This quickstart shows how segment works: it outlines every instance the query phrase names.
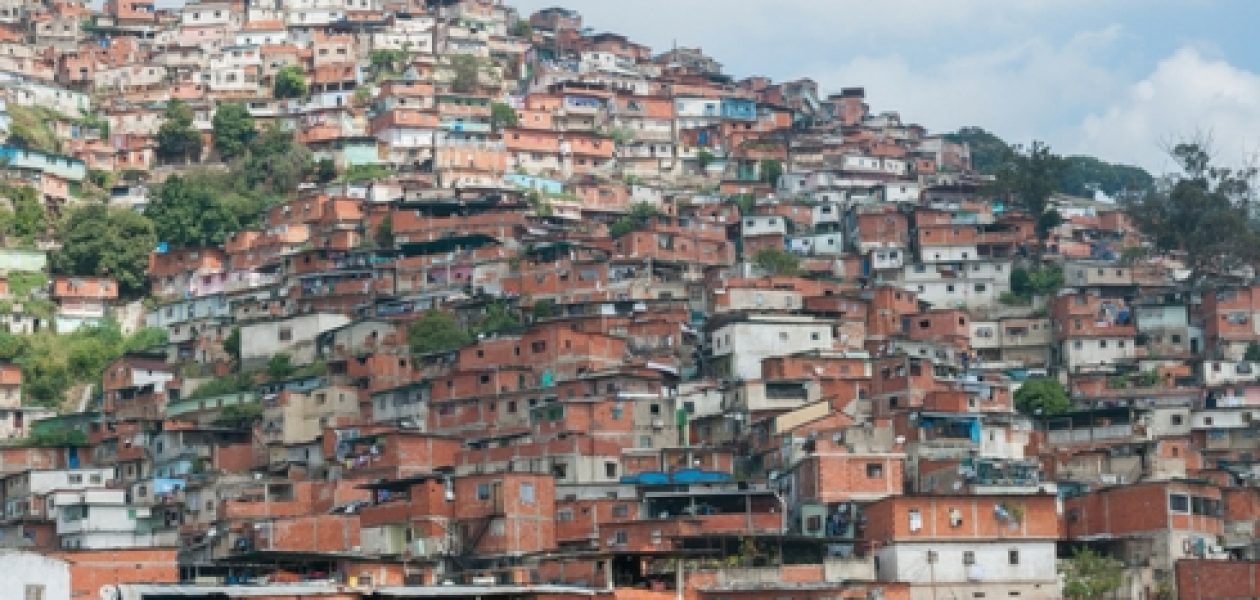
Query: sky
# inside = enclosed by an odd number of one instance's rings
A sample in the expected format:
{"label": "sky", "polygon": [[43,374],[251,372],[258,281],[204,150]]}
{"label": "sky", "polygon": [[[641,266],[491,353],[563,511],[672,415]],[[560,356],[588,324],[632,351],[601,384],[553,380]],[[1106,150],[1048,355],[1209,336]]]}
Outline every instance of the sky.
{"label": "sky", "polygon": [[864,87],[872,112],[897,111],[904,120],[941,132],[976,124],[1015,144],[1043,140],[1060,154],[1091,154],[1108,161],[1140,165],[1157,174],[1176,169],[1165,150],[1179,140],[1207,140],[1221,165],[1250,164],[1260,153],[1260,40],[1253,31],[1260,18],[1260,2],[1247,0],[775,0],[505,0],[525,14],[556,4],[582,12],[586,27],[623,34],[660,52],[676,45],[700,48],[723,64],[728,76],[766,75],[778,80],[811,77],[826,94],[844,87]]}

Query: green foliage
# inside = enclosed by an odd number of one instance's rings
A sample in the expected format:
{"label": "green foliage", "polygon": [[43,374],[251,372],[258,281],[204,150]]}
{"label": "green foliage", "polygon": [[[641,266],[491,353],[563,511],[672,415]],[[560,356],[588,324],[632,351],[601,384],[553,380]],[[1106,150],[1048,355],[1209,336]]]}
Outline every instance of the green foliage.
{"label": "green foliage", "polygon": [[263,411],[262,404],[255,402],[240,404],[235,404],[224,407],[214,422],[216,426],[236,429],[242,429],[250,427],[262,416]]}
{"label": "green foliage", "polygon": [[17,147],[47,153],[59,153],[61,149],[61,140],[53,130],[52,125],[66,118],[50,109],[39,106],[24,106],[11,103],[6,107],[10,118],[9,135],[6,143]]}
{"label": "green foliage", "polygon": [[1036,415],[1044,417],[1061,414],[1071,409],[1071,403],[1066,390],[1057,379],[1046,377],[1034,377],[1024,382],[1016,392],[1014,398],[1017,410],[1026,415]]}
{"label": "green foliage", "polygon": [[293,376],[298,371],[297,367],[293,363],[289,354],[285,353],[279,353],[272,356],[268,361],[266,371],[268,376],[274,380],[282,380]]}
{"label": "green foliage", "polygon": [[276,74],[273,86],[273,96],[278,99],[300,98],[305,96],[307,92],[307,85],[303,69],[295,65],[285,65]]}
{"label": "green foliage", "polygon": [[456,93],[470,93],[477,89],[480,79],[480,75],[484,67],[483,61],[478,57],[470,54],[455,54],[448,57],[452,77],[450,82],[451,90]]}
{"label": "green foliage", "polygon": [[208,398],[250,391],[254,386],[252,374],[246,373],[235,374],[213,379],[202,384],[185,397],[190,400]]}
{"label": "green foliage", "polygon": [[557,314],[555,303],[549,299],[542,299],[533,303],[531,310],[532,317],[535,319],[543,319],[552,317]]}
{"label": "green foliage", "polygon": [[1061,267],[1051,265],[1031,271],[1021,267],[1012,268],[1010,279],[1011,293],[1018,302],[1026,304],[1035,295],[1050,295],[1063,286],[1064,281]]}
{"label": "green foliage", "polygon": [[169,337],[166,329],[158,327],[146,327],[130,335],[124,344],[124,352],[136,352],[152,350],[165,345],[169,342]]}
{"label": "green foliage", "polygon": [[0,335],[0,356],[20,366],[22,370],[24,397],[29,403],[52,406],[58,404],[72,385],[97,382],[106,365],[126,352],[145,346],[154,339],[155,333],[144,329],[129,338],[124,336],[116,323],[108,321],[99,326],[82,328],[73,332],[59,335],[46,330],[20,337],[9,334]]}
{"label": "green foliage", "polygon": [[144,216],[133,211],[107,207],[103,205],[87,205],[71,212],[58,229],[62,247],[51,255],[50,264],[54,272],[67,275],[86,276],[109,276],[117,280],[122,295],[135,296],[145,291],[149,254],[156,247],[157,239],[153,223]]}
{"label": "green foliage", "polygon": [[87,434],[81,431],[61,428],[53,430],[36,432],[20,442],[21,446],[35,448],[86,447],[89,443]]}
{"label": "green foliage", "polygon": [[1070,559],[1061,566],[1064,577],[1064,595],[1073,600],[1099,600],[1108,597],[1120,587],[1123,581],[1123,564],[1115,558],[1100,554],[1088,548],[1078,548]]}
{"label": "green foliage", "polygon": [[766,159],[759,162],[760,180],[772,186],[777,186],[783,174],[783,166],[781,162],[777,160]]}
{"label": "green foliage", "polygon": [[212,120],[214,147],[222,160],[229,161],[242,156],[246,151],[249,142],[254,136],[256,132],[253,117],[242,103],[227,103],[219,106]]}
{"label": "green foliage", "polygon": [[392,249],[395,243],[395,239],[393,231],[392,218],[390,215],[386,215],[377,226],[374,239],[379,248]]}
{"label": "green foliage", "polygon": [[224,339],[223,346],[224,351],[232,357],[233,361],[239,364],[240,360],[241,344],[240,334],[240,327],[233,327],[228,336]]}
{"label": "green foliage", "polygon": [[756,198],[751,194],[739,194],[731,198],[731,201],[736,204],[739,209],[741,216],[747,216],[753,214],[756,204]]}
{"label": "green foliage", "polygon": [[512,29],[512,35],[518,37],[529,39],[532,39],[533,35],[533,30],[528,20],[521,19],[514,23]]}
{"label": "green foliage", "polygon": [[338,175],[337,168],[334,160],[330,158],[321,158],[316,164],[316,178],[319,183],[324,184],[330,183],[336,179]]}
{"label": "green foliage", "polygon": [[0,185],[0,196],[9,199],[12,209],[0,211],[0,232],[17,236],[23,240],[32,241],[38,236],[47,233],[48,222],[43,204],[40,200],[38,193],[34,188],[27,186],[20,186]]}
{"label": "green foliage", "polygon": [[1042,218],[1046,212],[1050,198],[1057,188],[1059,179],[1064,169],[1063,159],[1051,151],[1049,146],[1039,141],[1034,141],[1030,148],[1014,147],[997,170],[994,191],[1012,198],[1023,208],[1029,212],[1036,221],[1039,239],[1044,239],[1049,231],[1047,227],[1053,221]]}
{"label": "green foliage", "polygon": [[619,238],[630,232],[645,228],[655,218],[659,215],[659,211],[651,204],[640,202],[632,206],[630,213],[618,218],[609,228],[609,233],[612,238]]}
{"label": "green foliage", "polygon": [[491,126],[495,131],[499,131],[505,128],[516,127],[518,124],[518,116],[516,112],[512,107],[505,103],[499,102],[495,102],[491,104]]}
{"label": "green foliage", "polygon": [[1184,252],[1186,265],[1191,269],[1193,280],[1211,273],[1223,274],[1260,259],[1260,226],[1252,217],[1253,191],[1251,184],[1257,169],[1251,168],[1238,171],[1213,165],[1210,155],[1202,146],[1192,143],[1184,143],[1174,146],[1173,155],[1183,171],[1165,185],[1138,198],[1127,199],[1124,207],[1139,229],[1151,239],[1158,250]]}
{"label": "green foliage", "polygon": [[[1142,168],[1127,165],[1107,163],[1089,156],[1071,156],[1063,159],[1064,164],[1055,186],[1057,191],[1076,196],[1092,197],[1095,189],[1112,196],[1122,196],[1136,192],[1143,192],[1152,188],[1154,183],[1152,176]],[[946,140],[957,143],[967,143],[970,149],[973,170],[981,174],[996,175],[1015,150],[1003,140],[979,127],[965,127],[954,133],[945,135]]]}
{"label": "green foliage", "polygon": [[1107,163],[1096,158],[1087,156],[1070,156],[1065,158],[1065,165],[1058,184],[1059,191],[1076,196],[1093,197],[1095,190],[1101,191],[1109,196],[1125,196],[1136,193],[1144,193],[1154,188],[1154,178],[1142,168],[1128,165]]}
{"label": "green foliage", "polygon": [[706,171],[709,166],[717,159],[708,149],[702,149],[697,152],[696,157],[698,165],[701,171]]}
{"label": "green foliage", "polygon": [[451,315],[435,310],[429,310],[409,326],[408,335],[409,344],[413,353],[420,354],[425,354],[450,351],[457,349],[471,342],[472,338]]}
{"label": "green foliage", "polygon": [[483,334],[493,333],[512,329],[520,327],[521,323],[519,318],[513,314],[506,302],[500,300],[492,302],[488,305],[484,316],[474,329],[476,333]]}
{"label": "green foliage", "polygon": [[373,76],[377,80],[399,75],[406,69],[408,58],[407,52],[403,50],[380,49],[372,51],[369,56],[369,63]]}
{"label": "green foliage", "polygon": [[980,174],[994,175],[1006,160],[1011,148],[1006,142],[980,127],[963,127],[956,132],[943,136],[950,142],[967,144],[970,150],[972,169]]}
{"label": "green foliage", "polygon": [[247,186],[256,194],[286,194],[297,190],[298,186],[311,174],[314,168],[314,161],[310,151],[295,140],[293,132],[272,125],[266,128],[252,143],[241,174]]}
{"label": "green foliage", "polygon": [[372,181],[387,178],[391,175],[390,169],[386,166],[377,164],[363,164],[359,165],[350,165],[346,170],[342,177],[343,181],[354,183]]}
{"label": "green foliage", "polygon": [[158,146],[156,152],[159,157],[167,161],[178,161],[187,162],[199,158],[202,150],[202,138],[200,133],[193,125],[194,112],[187,104],[179,100],[171,100],[165,109],[164,120],[157,134]]}
{"label": "green foliage", "polygon": [[222,244],[229,236],[243,227],[242,218],[226,201],[232,196],[222,194],[225,182],[219,181],[216,175],[202,172],[190,176],[174,175],[167,178],[156,192],[154,200],[145,210],[145,216],[152,220],[158,239],[177,247],[186,246],[210,246]]}
{"label": "green foliage", "polygon": [[795,275],[800,272],[800,259],[795,255],[782,249],[772,248],[763,248],[755,253],[753,257],[753,263],[758,269],[771,276],[786,276]]}

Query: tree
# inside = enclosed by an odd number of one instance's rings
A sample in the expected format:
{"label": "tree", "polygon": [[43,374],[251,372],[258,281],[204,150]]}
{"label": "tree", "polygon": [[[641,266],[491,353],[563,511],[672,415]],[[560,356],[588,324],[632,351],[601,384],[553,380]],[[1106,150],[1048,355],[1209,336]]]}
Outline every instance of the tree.
{"label": "tree", "polygon": [[168,332],[165,328],[155,327],[146,327],[135,332],[125,341],[123,350],[126,352],[144,351],[156,348],[167,344],[169,340]]}
{"label": "tree", "polygon": [[214,188],[201,180],[173,174],[163,182],[155,195],[154,201],[145,210],[145,216],[152,220],[158,239],[173,246],[210,246],[222,244],[229,236],[242,228],[242,222],[238,215],[224,204]]}
{"label": "tree", "polygon": [[519,327],[520,321],[510,310],[506,302],[500,301],[495,301],[486,306],[485,315],[475,329],[479,333],[494,333]]}
{"label": "tree", "polygon": [[455,350],[471,342],[472,338],[451,315],[435,310],[429,310],[410,325],[408,331],[409,346],[414,354],[427,354]]}
{"label": "tree", "polygon": [[491,126],[495,131],[499,131],[505,128],[518,126],[518,116],[515,110],[506,103],[496,102],[491,104]]}
{"label": "tree", "polygon": [[529,39],[532,39],[533,35],[533,28],[528,20],[521,19],[516,21],[512,28],[512,35],[518,37]]}
{"label": "tree", "polygon": [[321,183],[329,183],[335,180],[338,175],[335,161],[330,158],[321,158],[316,164],[316,179]]}
{"label": "tree", "polygon": [[988,175],[992,175],[996,173],[1006,160],[1011,151],[1010,147],[1006,142],[981,127],[962,127],[956,132],[943,136],[950,142],[966,144],[969,149],[972,169],[978,173]]}
{"label": "tree", "polygon": [[201,134],[193,126],[194,115],[191,108],[185,103],[179,100],[171,100],[166,107],[164,115],[164,121],[157,133],[158,146],[156,151],[158,156],[168,161],[178,160],[185,162],[199,158],[201,154],[202,146]]}
{"label": "tree", "polygon": [[[1101,191],[1110,196],[1125,196],[1132,193],[1141,193],[1151,189],[1155,179],[1145,170],[1135,166],[1107,163],[1090,156],[1070,156],[1064,158],[1064,167],[1056,184],[1056,189],[1063,193],[1077,196],[1092,197],[1095,191]],[[972,169],[978,173],[992,175],[998,173],[1015,149],[999,138],[979,127],[963,127],[957,132],[944,135],[947,140],[956,143],[964,143],[969,147]]]}
{"label": "tree", "polygon": [[708,149],[700,149],[696,154],[697,163],[702,173],[706,171],[711,164],[715,161],[715,157]]}
{"label": "tree", "polygon": [[1044,218],[1052,194],[1056,191],[1064,166],[1062,158],[1050,151],[1049,145],[1035,140],[1029,148],[1014,147],[997,170],[994,190],[1012,199],[1031,214],[1035,221],[1039,241],[1046,238],[1053,220]]}
{"label": "tree", "polygon": [[386,249],[392,249],[395,244],[392,221],[392,217],[387,214],[378,225],[375,234],[375,240],[378,247]]}
{"label": "tree", "polygon": [[1255,168],[1236,170],[1214,166],[1210,154],[1202,145],[1195,143],[1180,143],[1171,152],[1183,171],[1145,195],[1125,201],[1127,213],[1142,232],[1149,237],[1157,250],[1183,252],[1193,283],[1208,274],[1226,274],[1242,266],[1260,261],[1260,229],[1251,213],[1254,192],[1250,183],[1256,174]]}
{"label": "tree", "polygon": [[397,75],[405,69],[408,57],[407,52],[403,50],[378,49],[372,51],[369,55],[369,64],[374,78],[379,79],[386,76]]}
{"label": "tree", "polygon": [[47,220],[44,208],[37,191],[33,188],[28,186],[1,186],[0,194],[8,198],[12,206],[12,212],[6,215],[3,229],[5,233],[11,233],[21,238],[30,240],[47,232]]}
{"label": "tree", "polygon": [[455,54],[449,56],[449,65],[452,72],[452,77],[450,84],[452,91],[463,94],[472,92],[478,87],[480,80],[480,74],[483,69],[483,64],[479,57],[469,54]]}
{"label": "tree", "polygon": [[219,426],[234,429],[245,429],[251,427],[261,416],[263,412],[262,404],[255,402],[239,404],[234,404],[224,407],[213,423]]}
{"label": "tree", "polygon": [[290,377],[297,371],[297,367],[293,363],[290,355],[283,353],[279,353],[272,356],[268,361],[266,370],[269,377],[274,380],[280,380]]}
{"label": "tree", "polygon": [[273,88],[273,96],[278,99],[300,98],[305,96],[307,92],[307,85],[303,69],[295,65],[286,65],[278,70],[275,76]]}
{"label": "tree", "polygon": [[243,177],[247,185],[259,193],[282,194],[296,191],[298,187],[314,170],[314,160],[311,151],[296,141],[293,132],[273,125],[265,128],[250,146],[249,154],[243,168]]}
{"label": "tree", "polygon": [[781,162],[777,160],[767,159],[759,162],[761,181],[765,182],[775,188],[783,174],[783,166]]}
{"label": "tree", "polygon": [[240,359],[241,345],[241,335],[239,327],[233,327],[228,336],[224,339],[223,346],[223,350],[231,357],[234,362],[239,363]]}
{"label": "tree", "polygon": [[771,276],[789,276],[798,274],[800,270],[800,259],[795,255],[779,248],[763,248],[755,253],[753,257],[753,263],[758,269]]}
{"label": "tree", "polygon": [[1108,596],[1119,588],[1123,581],[1123,564],[1115,558],[1100,554],[1088,548],[1078,548],[1070,559],[1063,564],[1062,571],[1065,577],[1064,584],[1064,596],[1074,600],[1099,600]]}
{"label": "tree", "polygon": [[1071,409],[1071,402],[1066,391],[1063,386],[1057,379],[1046,377],[1033,377],[1024,382],[1016,392],[1014,397],[1017,410],[1026,415],[1033,415],[1045,417],[1061,414]]}
{"label": "tree", "polygon": [[1062,286],[1064,282],[1062,270],[1057,266],[1048,266],[1030,271],[1022,267],[1016,267],[1011,270],[1010,284],[1013,295],[1023,300],[1029,300],[1035,295],[1043,295],[1052,294]]}
{"label": "tree", "polygon": [[536,320],[544,319],[552,317],[556,315],[556,306],[554,301],[550,299],[541,299],[533,303],[531,310],[532,317]]}
{"label": "tree", "polygon": [[630,213],[619,218],[609,227],[609,233],[611,237],[618,238],[626,234],[646,227],[659,213],[655,207],[645,202],[640,202],[632,206]]}
{"label": "tree", "polygon": [[250,141],[256,133],[253,117],[242,103],[227,103],[219,106],[212,120],[214,145],[221,159],[225,161],[230,161],[244,154]]}
{"label": "tree", "polygon": [[152,222],[143,215],[130,210],[111,208],[101,205],[87,205],[70,213],[59,229],[59,237],[63,247],[51,256],[51,265],[55,272],[68,275],[91,276],[109,276],[115,279],[124,295],[133,296],[144,293],[149,254],[157,246],[157,236]]}

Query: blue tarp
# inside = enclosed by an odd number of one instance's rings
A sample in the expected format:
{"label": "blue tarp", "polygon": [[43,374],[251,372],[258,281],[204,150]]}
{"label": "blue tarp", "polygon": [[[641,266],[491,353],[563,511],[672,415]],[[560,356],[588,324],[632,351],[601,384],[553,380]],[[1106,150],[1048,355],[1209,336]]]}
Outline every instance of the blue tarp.
{"label": "blue tarp", "polygon": [[165,478],[155,478],[153,482],[153,491],[155,495],[169,494],[184,489],[186,484],[183,479]]}

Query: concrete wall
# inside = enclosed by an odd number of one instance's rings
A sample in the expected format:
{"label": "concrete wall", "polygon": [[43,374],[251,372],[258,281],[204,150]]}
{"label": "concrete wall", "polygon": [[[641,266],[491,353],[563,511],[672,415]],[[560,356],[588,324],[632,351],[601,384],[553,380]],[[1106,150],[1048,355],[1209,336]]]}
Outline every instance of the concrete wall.
{"label": "concrete wall", "polygon": [[0,598],[22,600],[29,597],[26,592],[30,586],[43,586],[43,596],[38,596],[45,600],[70,600],[71,594],[69,565],[63,560],[34,553],[21,551],[0,551],[0,561],[5,573],[0,579]]}

